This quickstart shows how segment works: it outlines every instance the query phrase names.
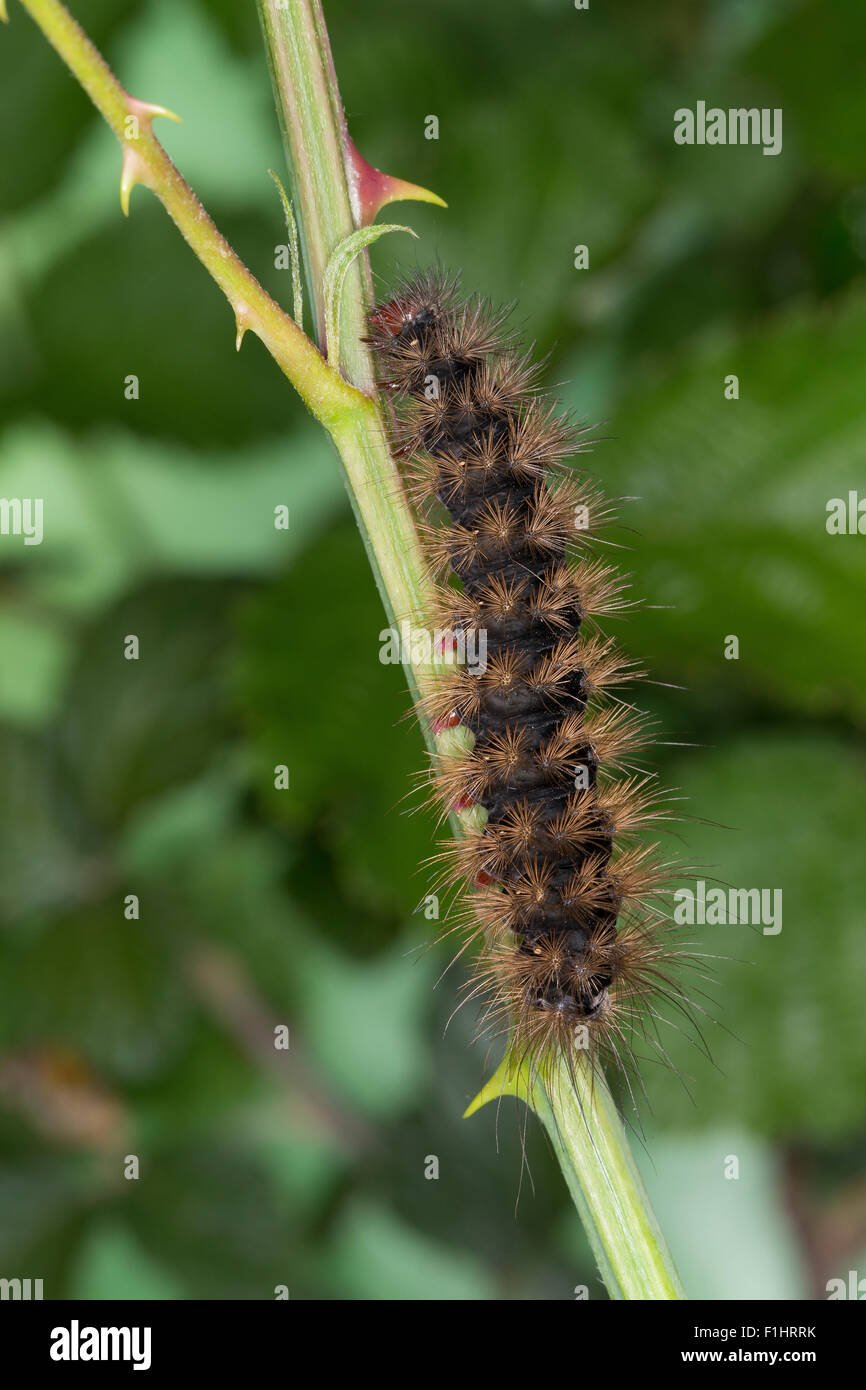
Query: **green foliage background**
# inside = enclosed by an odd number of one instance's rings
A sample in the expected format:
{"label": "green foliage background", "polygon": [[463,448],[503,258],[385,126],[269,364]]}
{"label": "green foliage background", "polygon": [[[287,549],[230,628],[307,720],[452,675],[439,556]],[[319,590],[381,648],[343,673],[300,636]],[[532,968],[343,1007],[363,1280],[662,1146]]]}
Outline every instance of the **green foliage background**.
{"label": "green foliage background", "polygon": [[[0,540],[0,1275],[44,1278],[46,1297],[269,1297],[280,1283],[295,1297],[568,1299],[581,1283],[602,1298],[586,1243],[542,1135],[528,1127],[529,1168],[517,1209],[522,1115],[511,1103],[491,1112],[461,1121],[485,1064],[463,1013],[442,1036],[462,978],[427,941],[418,864],[431,850],[433,827],[401,800],[423,757],[397,670],[378,663],[381,612],[331,451],[256,340],[235,356],[230,312],[154,200],[138,189],[128,224],[119,215],[117,145],[14,0],[0,43],[0,495],[45,498],[45,544]],[[607,436],[590,461],[611,494],[625,497],[622,559],[651,604],[620,635],[662,683],[644,694],[672,740],[657,756],[661,775],[690,799],[684,853],[722,883],[784,890],[783,930],[775,937],[734,927],[698,931],[717,963],[706,1031],[714,1066],[673,1027],[668,1048],[689,1084],[649,1066],[638,1146],[650,1189],[692,1297],[811,1297],[866,1258],[866,1121],[863,537],[826,535],[826,501],[866,487],[866,93],[859,59],[866,23],[856,0],[624,3],[577,13],[567,0],[426,6],[333,0],[325,6],[352,134],[375,164],[438,190],[450,207],[402,209],[421,235],[417,259],[461,268],[467,287],[514,299],[566,402]],[[167,147],[247,263],[288,304],[288,274],[272,268],[283,222],[267,167],[281,167],[278,134],[252,0],[74,0],[73,8],[132,92],[181,112],[185,125],[160,127]],[[784,150],[680,148],[672,140],[673,110],[696,103],[784,108]],[[382,286],[409,263],[397,241],[372,253]],[[272,1028],[289,1023],[292,1050],[274,1052]],[[125,634],[140,635],[141,660],[121,659]],[[274,764],[290,767],[290,791],[273,790]],[[141,920],[124,920],[125,894],[140,895]],[[590,246],[590,270],[573,269],[575,244]],[[127,1153],[140,1155],[140,1180],[122,1178]],[[723,399],[726,374],[740,376],[740,400]],[[272,526],[278,504],[291,507],[289,532]],[[727,634],[740,637],[739,661],[722,658]],[[126,374],[140,377],[140,400],[123,398]],[[440,117],[439,141],[423,138],[429,113]],[[424,1180],[425,1158],[436,1154],[440,1180]]]}

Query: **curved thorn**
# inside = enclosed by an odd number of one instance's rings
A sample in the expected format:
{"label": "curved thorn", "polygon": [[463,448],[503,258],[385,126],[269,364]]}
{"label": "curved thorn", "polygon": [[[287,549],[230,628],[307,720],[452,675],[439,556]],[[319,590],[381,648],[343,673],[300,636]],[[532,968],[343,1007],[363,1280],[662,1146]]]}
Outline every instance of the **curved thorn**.
{"label": "curved thorn", "polygon": [[239,352],[245,335],[251,325],[248,307],[245,304],[241,303],[233,306],[235,314],[236,326],[236,352]]}
{"label": "curved thorn", "polygon": [[136,115],[142,120],[150,124],[155,117],[163,117],[177,123],[183,123],[183,118],[169,109],[157,104],[151,103],[128,96],[128,104],[131,112]]}
{"label": "curved thorn", "polygon": [[346,161],[352,210],[357,226],[365,226],[371,224],[381,208],[392,202],[412,200],[430,203],[444,208],[448,205],[441,197],[429,190],[413,183],[387,174],[375,168],[361,155],[350,136],[346,135]]}
{"label": "curved thorn", "polygon": [[125,217],[129,216],[130,199],[132,191],[136,184],[142,184],[146,185],[147,181],[143,175],[146,171],[146,167],[140,157],[132,146],[124,148],[120,186],[120,200],[122,212]]}
{"label": "curved thorn", "polygon": [[529,1088],[523,1067],[516,1063],[509,1050],[505,1055],[496,1071],[485,1084],[464,1112],[463,1118],[469,1118],[490,1101],[505,1096],[513,1096],[530,1104]]}

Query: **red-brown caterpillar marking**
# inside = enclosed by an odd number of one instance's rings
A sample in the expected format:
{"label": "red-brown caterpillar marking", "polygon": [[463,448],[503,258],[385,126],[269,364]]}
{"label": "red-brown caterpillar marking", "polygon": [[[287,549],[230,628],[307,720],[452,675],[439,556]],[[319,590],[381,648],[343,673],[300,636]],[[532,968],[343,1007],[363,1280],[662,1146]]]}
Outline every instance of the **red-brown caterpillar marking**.
{"label": "red-brown caterpillar marking", "polygon": [[[670,871],[655,847],[632,843],[633,833],[669,814],[652,777],[631,767],[630,759],[651,741],[650,722],[614,693],[620,685],[644,674],[605,637],[584,625],[625,606],[623,580],[586,551],[593,533],[612,513],[600,494],[565,462],[581,446],[581,432],[557,414],[538,392],[536,367],[505,328],[505,315],[478,298],[464,299],[453,279],[429,273],[417,275],[371,316],[370,343],[377,359],[380,384],[394,393],[398,408],[394,444],[405,463],[409,492],[424,515],[422,537],[437,589],[430,625],[466,638],[486,637],[484,669],[455,665],[423,699],[423,713],[451,746],[432,772],[432,798],[444,815],[461,810],[475,832],[443,847],[444,883],[470,885],[460,922],[482,947],[469,995],[487,996],[484,1024],[492,1019],[511,1032],[516,1056],[538,1068],[563,1055],[570,1067],[581,1046],[594,1062],[604,1052],[622,1066],[635,1024],[663,1057],[649,994],[659,991],[681,1003],[680,989],[668,973],[675,956],[657,900]],[[433,524],[429,514],[437,501],[448,515],[445,524]]]}

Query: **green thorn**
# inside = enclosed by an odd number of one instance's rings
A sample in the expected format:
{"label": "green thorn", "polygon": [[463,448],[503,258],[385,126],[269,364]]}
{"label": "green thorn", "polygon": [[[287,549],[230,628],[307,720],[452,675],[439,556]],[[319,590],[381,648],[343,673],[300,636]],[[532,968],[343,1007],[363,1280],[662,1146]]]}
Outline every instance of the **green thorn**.
{"label": "green thorn", "polygon": [[415,184],[397,178],[390,180],[391,186],[386,197],[382,200],[382,206],[399,201],[412,201],[423,202],[447,209],[448,203],[434,192]]}
{"label": "green thorn", "polygon": [[505,1096],[512,1096],[525,1102],[531,1106],[529,1095],[529,1089],[524,1068],[514,1063],[511,1053],[507,1051],[497,1070],[484,1085],[464,1113],[463,1118],[469,1118],[489,1102]]}

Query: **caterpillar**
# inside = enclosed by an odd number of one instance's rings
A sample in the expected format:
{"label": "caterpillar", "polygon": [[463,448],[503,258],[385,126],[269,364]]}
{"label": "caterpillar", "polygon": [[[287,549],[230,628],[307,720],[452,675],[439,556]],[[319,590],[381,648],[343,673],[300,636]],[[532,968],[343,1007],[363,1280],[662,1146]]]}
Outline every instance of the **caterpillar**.
{"label": "caterpillar", "polygon": [[664,1056],[652,997],[660,992],[682,1005],[684,996],[672,967],[677,958],[660,900],[672,866],[638,833],[671,815],[669,798],[632,759],[653,743],[653,722],[624,699],[620,687],[647,674],[595,626],[630,605],[627,581],[594,554],[599,532],[615,511],[589,477],[568,462],[586,447],[585,430],[560,412],[539,388],[540,368],[509,326],[510,311],[462,294],[457,278],[437,270],[416,273],[370,315],[369,338],[380,389],[392,398],[392,444],[417,514],[433,595],[430,627],[448,633],[459,650],[485,648],[484,662],[452,664],[422,697],[419,710],[437,735],[439,751],[429,774],[430,798],[443,820],[456,812],[467,833],[441,848],[441,884],[459,892],[458,929],[479,948],[467,996],[484,998],[481,1025],[507,1033],[514,1060],[542,1072],[563,1058],[571,1071],[582,1051],[594,1066],[607,1057],[625,1070],[633,1060],[636,1028]]}

